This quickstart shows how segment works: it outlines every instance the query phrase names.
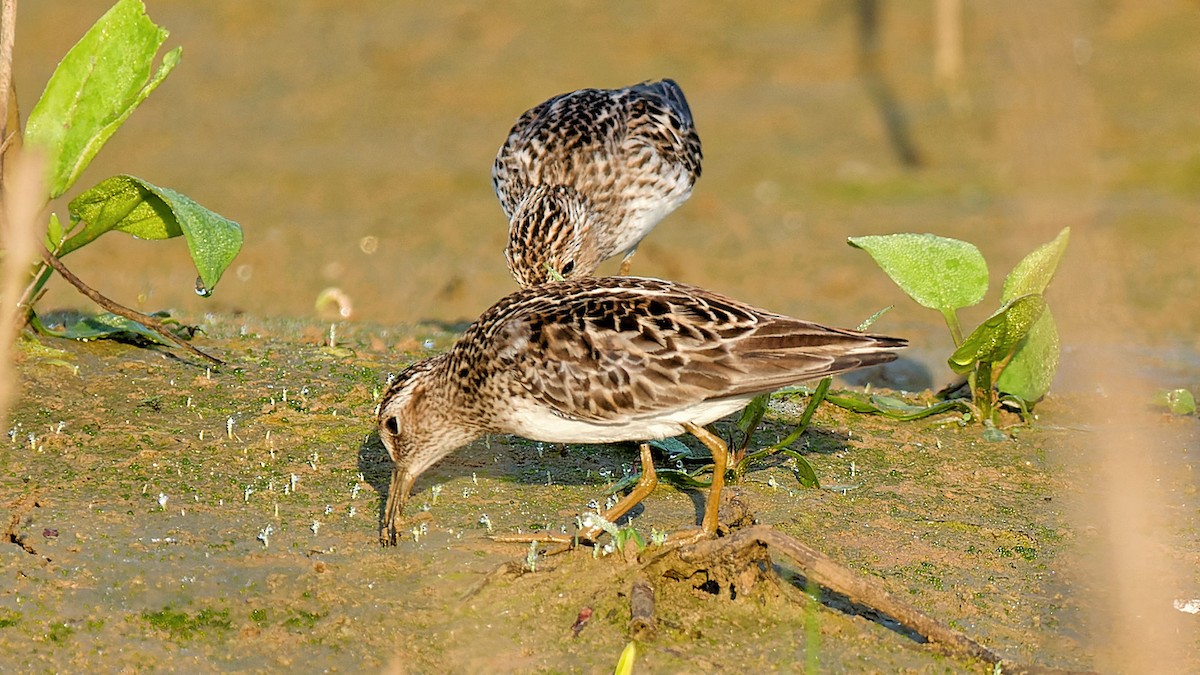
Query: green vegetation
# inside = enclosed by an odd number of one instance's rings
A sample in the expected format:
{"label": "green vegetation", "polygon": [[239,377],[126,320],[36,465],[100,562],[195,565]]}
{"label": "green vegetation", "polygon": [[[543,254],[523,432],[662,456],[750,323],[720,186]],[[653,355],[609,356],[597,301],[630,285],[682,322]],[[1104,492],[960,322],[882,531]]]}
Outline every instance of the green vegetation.
{"label": "green vegetation", "polygon": [[328,612],[310,612],[302,610],[296,610],[293,615],[289,617],[283,622],[283,626],[289,629],[298,630],[311,630]]}
{"label": "green vegetation", "polygon": [[1026,256],[1006,278],[1000,300],[1001,307],[965,338],[956,311],[981,302],[988,288],[988,268],[980,251],[970,243],[929,234],[903,234],[849,238],[850,245],[867,251],[896,284],[918,303],[942,313],[956,348],[947,361],[952,370],[968,378],[974,416],[984,423],[994,423],[999,402],[1009,400],[1025,412],[1048,392],[1059,361],[1059,334],[1042,292],[1052,279],[1067,245],[1070,228],[1064,228],[1056,238]]}
{"label": "green vegetation", "polygon": [[23,615],[19,612],[8,610],[0,610],[0,628],[6,628],[18,625],[21,621]]}
{"label": "green vegetation", "polygon": [[[99,150],[180,61],[182,47],[167,52],[155,71],[154,60],[169,32],[150,21],[141,0],[119,0],[69,51],[56,68],[28,119],[23,145],[44,159],[45,179],[39,199],[43,205],[64,195],[74,184]],[[31,309],[55,269],[83,291],[82,283],[69,274],[58,259],[89,244],[107,231],[120,231],[141,239],[158,240],[184,236],[198,273],[196,290],[208,296],[241,248],[243,239],[241,226],[206,209],[184,195],[133,176],[119,175],[106,179],[70,200],[66,224],[52,213],[45,231],[43,259],[32,271],[21,301],[28,310],[30,325],[42,333],[76,339],[114,337],[162,342],[165,336],[179,343],[179,337],[165,332],[190,334],[177,323],[171,325],[125,310],[86,318],[53,330],[44,324]],[[108,301],[88,295],[111,311]]]}
{"label": "green vegetation", "polygon": [[68,624],[59,622],[49,624],[46,635],[48,640],[55,643],[59,643],[64,641],[74,634],[75,629]]}
{"label": "green vegetation", "polygon": [[635,671],[634,667],[637,657],[637,642],[631,641],[627,643],[619,657],[617,664],[614,670],[615,675],[630,675]]}
{"label": "green vegetation", "polygon": [[1174,415],[1190,415],[1196,413],[1197,407],[1195,398],[1189,389],[1179,389],[1157,392],[1153,401],[1155,406],[1163,408]]}
{"label": "green vegetation", "polygon": [[208,629],[228,630],[232,628],[228,610],[221,610],[203,609],[193,615],[181,610],[175,610],[168,606],[157,612],[144,611],[141,615],[142,619],[153,628],[166,632],[174,639],[189,639]]}

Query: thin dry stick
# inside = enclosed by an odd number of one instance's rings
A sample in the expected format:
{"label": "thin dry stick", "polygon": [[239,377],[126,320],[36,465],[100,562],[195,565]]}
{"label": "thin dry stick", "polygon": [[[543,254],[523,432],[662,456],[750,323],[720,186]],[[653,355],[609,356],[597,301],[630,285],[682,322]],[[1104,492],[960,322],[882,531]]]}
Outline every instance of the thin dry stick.
{"label": "thin dry stick", "polygon": [[12,91],[12,63],[15,40],[15,22],[17,6],[17,0],[3,0],[0,10],[0,117],[0,165],[0,175],[3,175],[4,161],[11,132],[8,127],[10,95]]}
{"label": "thin dry stick", "polygon": [[109,312],[144,325],[164,337],[193,354],[218,365],[224,365],[223,361],[200,350],[172,332],[169,328],[155,318],[118,304],[95,290],[80,279],[64,266],[58,258],[42,245],[41,250],[42,258],[62,276],[84,295]]}
{"label": "thin dry stick", "polygon": [[642,641],[647,641],[653,637],[657,629],[657,625],[655,617],[655,596],[653,587],[643,574],[638,574],[632,584],[630,596],[631,618],[629,624],[629,632],[633,638]]}
{"label": "thin dry stick", "polygon": [[25,309],[15,301],[27,276],[29,267],[37,255],[37,224],[42,208],[44,163],[37,154],[18,156],[11,164],[8,179],[3,182],[3,207],[0,211],[0,245],[3,249],[3,259],[0,265],[0,429],[7,426],[7,411],[16,390],[11,351],[16,336],[22,327]]}
{"label": "thin dry stick", "polygon": [[860,575],[794,538],[763,525],[742,529],[729,537],[702,541],[664,552],[648,562],[645,567],[652,572],[688,579],[696,570],[704,569],[734,552],[757,546],[792,560],[809,579],[832,591],[844,595],[857,604],[872,608],[889,616],[927,639],[951,655],[974,658],[1001,667],[1005,673],[1060,673],[1065,671],[1013,663],[1001,657],[993,651],[888,593],[880,584]]}
{"label": "thin dry stick", "polygon": [[[18,294],[27,267],[34,257],[36,236],[33,229],[37,208],[31,206],[26,190],[37,190],[43,164],[37,161],[30,162],[24,176],[17,176],[18,189],[10,191],[8,183],[2,179],[4,173],[4,159],[9,149],[10,133],[8,127],[10,99],[12,76],[12,58],[15,35],[16,0],[4,0],[0,9],[0,197],[0,237],[2,237],[3,259],[0,265],[0,428],[6,427],[8,410],[17,389],[10,349],[21,324],[18,315],[19,305],[13,301]],[[31,180],[33,185],[24,185]]]}
{"label": "thin dry stick", "polygon": [[794,538],[760,525],[750,530],[748,536],[758,540],[798,564],[810,579],[855,601],[888,615],[934,642],[947,648],[954,653],[981,659],[991,664],[1002,661],[997,654],[911,605],[900,601],[883,589],[881,585],[863,576]]}

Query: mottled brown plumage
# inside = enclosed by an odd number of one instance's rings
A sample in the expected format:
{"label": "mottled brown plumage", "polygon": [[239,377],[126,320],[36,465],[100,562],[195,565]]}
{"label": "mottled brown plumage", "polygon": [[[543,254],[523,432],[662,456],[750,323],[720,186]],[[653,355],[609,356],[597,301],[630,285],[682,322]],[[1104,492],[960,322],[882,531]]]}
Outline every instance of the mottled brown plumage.
{"label": "mottled brown plumage", "polygon": [[493,185],[511,225],[506,256],[512,276],[523,286],[541,283],[556,274],[568,278],[591,275],[603,260],[625,253],[621,274],[627,273],[629,259],[643,237],[664,217],[689,198],[691,190],[701,171],[701,146],[686,99],[675,81],[667,79],[618,89],[585,89],[557,96],[524,113],[515,124],[493,163]]}
{"label": "mottled brown plumage", "polygon": [[[395,464],[386,512],[386,540],[394,541],[397,521],[414,480],[445,455],[486,433],[504,433],[553,443],[595,443],[663,438],[689,432],[704,437],[695,429],[740,409],[753,396],[795,383],[893,360],[905,340],[824,326],[771,313],[696,287],[634,276],[567,280],[524,289],[503,298],[473,323],[449,351],[416,364],[396,377],[384,395],[379,414],[380,434]],[[715,528],[715,502],[722,476],[713,476],[711,528]],[[711,529],[707,510],[704,528]]]}

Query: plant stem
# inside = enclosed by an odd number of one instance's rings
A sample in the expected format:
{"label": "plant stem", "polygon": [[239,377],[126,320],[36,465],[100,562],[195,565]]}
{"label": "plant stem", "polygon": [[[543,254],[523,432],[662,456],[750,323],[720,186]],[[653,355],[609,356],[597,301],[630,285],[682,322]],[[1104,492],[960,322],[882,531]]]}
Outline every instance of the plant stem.
{"label": "plant stem", "polygon": [[981,422],[993,420],[995,408],[995,397],[992,374],[993,364],[986,361],[978,361],[970,379],[973,400],[981,416]]}
{"label": "plant stem", "polygon": [[953,342],[956,349],[963,343],[963,336],[960,324],[956,312],[952,307],[941,310],[952,337]]}
{"label": "plant stem", "polygon": [[29,279],[30,279],[17,303],[18,308],[25,308],[24,314],[27,322],[37,298],[52,274],[53,270],[48,264],[43,261],[39,261]]}
{"label": "plant stem", "polygon": [[782,450],[798,439],[806,431],[819,404],[824,400],[832,382],[832,377],[824,377],[815,389],[795,429],[783,440],[767,448],[745,455],[734,467],[735,475],[740,479],[745,473],[751,463],[762,457],[771,455]]}
{"label": "plant stem", "polygon": [[84,295],[111,313],[141,324],[193,354],[218,365],[224,365],[223,361],[200,350],[184,340],[155,318],[118,304],[90,287],[63,265],[59,259],[43,246],[40,246],[43,259],[78,290]]}
{"label": "plant stem", "polygon": [[766,393],[755,397],[744,409],[738,421],[738,427],[745,434],[745,438],[733,456],[736,461],[732,462],[734,466],[738,465],[745,454],[754,434],[761,422],[767,409],[770,393]]}

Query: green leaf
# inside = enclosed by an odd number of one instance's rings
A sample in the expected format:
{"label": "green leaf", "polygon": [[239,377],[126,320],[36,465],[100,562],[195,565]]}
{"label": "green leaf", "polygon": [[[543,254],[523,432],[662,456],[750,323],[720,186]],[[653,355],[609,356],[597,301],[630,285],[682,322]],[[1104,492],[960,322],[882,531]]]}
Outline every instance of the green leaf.
{"label": "green leaf", "polygon": [[885,314],[894,308],[894,305],[889,305],[877,311],[865,320],[859,324],[856,328],[857,331],[865,331],[871,326],[880,318]]}
{"label": "green leaf", "polygon": [[969,410],[969,406],[961,399],[942,401],[924,408],[905,403],[901,405],[894,405],[885,400],[872,396],[870,401],[864,400],[853,395],[840,396],[836,395],[828,395],[825,400],[844,409],[859,413],[878,414],[901,421],[911,421],[955,410],[962,412]]}
{"label": "green leaf", "polygon": [[988,287],[988,270],[983,256],[973,244],[930,234],[895,234],[848,238],[848,243],[867,252],[900,288],[921,305],[945,313],[961,308],[974,305],[981,301]]}
{"label": "green leaf", "polygon": [[827,395],[826,400],[842,408],[853,412],[864,413],[875,413],[882,412],[874,403],[852,396]]}
{"label": "green leaf", "polygon": [[1070,227],[1062,229],[1055,239],[1043,245],[1031,253],[1018,263],[1006,278],[1001,299],[1002,304],[1022,295],[1034,293],[1043,293],[1053,277],[1068,244]]}
{"label": "green leaf", "polygon": [[172,190],[156,186],[134,176],[118,175],[106,180],[74,199],[69,206],[72,223],[84,222],[84,227],[64,243],[59,255],[64,255],[89,243],[102,234],[111,230],[118,230],[143,239],[165,239],[184,235],[205,291],[211,291],[241,248],[243,241],[241,225],[204,208],[189,198]]}
{"label": "green leaf", "polygon": [[45,243],[47,250],[54,252],[63,241],[65,234],[60,221],[56,213],[51,213],[49,219]]}
{"label": "green leaf", "polygon": [[1003,307],[986,320],[970,334],[948,360],[949,367],[959,374],[969,373],[979,362],[998,364],[1008,358],[1046,310],[1046,302],[1041,294],[1028,294],[1015,299]]}
{"label": "green leaf", "polygon": [[610,486],[606,492],[606,496],[612,495],[634,487],[641,477],[641,471],[625,476]]}
{"label": "green leaf", "polygon": [[927,408],[923,406],[911,404],[897,397],[880,395],[872,395],[871,400],[881,413],[901,415],[909,415],[922,412]]}
{"label": "green leaf", "polygon": [[797,452],[789,449],[785,449],[780,452],[793,459],[795,468],[795,474],[798,481],[803,487],[810,488],[821,488],[820,483],[815,471],[809,462]]}
{"label": "green leaf", "polygon": [[[58,329],[48,327],[36,315],[31,318],[31,326],[40,333],[55,337],[85,341],[104,339],[135,341],[139,339],[153,343],[168,346],[173,345],[156,332],[139,323],[117,315],[105,312],[97,315],[80,317]],[[152,315],[156,318],[164,319],[170,316],[165,312],[158,312]]]}
{"label": "green leaf", "polygon": [[181,57],[181,47],[168,52],[156,72],[151,75],[154,58],[169,33],[147,18],[142,0],[119,0],[72,48],[59,64],[26,122],[25,142],[44,150],[48,156],[48,188],[52,199],[64,194],[112,135],[178,63]]}
{"label": "green leaf", "polygon": [[623,650],[620,656],[614,671],[614,675],[632,675],[634,672],[634,667],[637,656],[637,647],[636,642],[630,641]]}
{"label": "green leaf", "polygon": [[1036,321],[997,380],[997,388],[1003,393],[1008,394],[1020,400],[1028,407],[1042,398],[1049,391],[1059,363],[1060,353],[1060,342],[1056,324],[1048,308]]}
{"label": "green leaf", "polygon": [[1188,415],[1193,414],[1198,410],[1194,395],[1187,389],[1180,388],[1156,393],[1153,401],[1155,405],[1166,408],[1172,415]]}
{"label": "green leaf", "polygon": [[736,424],[740,431],[744,434],[749,434],[754,431],[761,422],[768,408],[768,404],[770,393],[757,396],[752,399],[743,410]]}

